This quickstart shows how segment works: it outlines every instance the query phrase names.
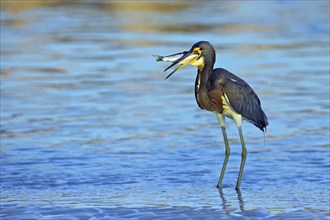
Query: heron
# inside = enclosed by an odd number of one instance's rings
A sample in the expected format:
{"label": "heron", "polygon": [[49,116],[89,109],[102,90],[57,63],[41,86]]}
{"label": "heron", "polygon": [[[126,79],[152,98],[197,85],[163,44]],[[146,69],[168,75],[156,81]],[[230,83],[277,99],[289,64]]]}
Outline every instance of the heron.
{"label": "heron", "polygon": [[239,192],[245,164],[247,156],[247,152],[242,130],[242,120],[248,121],[264,132],[268,124],[268,120],[266,115],[262,109],[260,100],[250,85],[242,79],[225,69],[221,68],[213,69],[216,59],[216,53],[214,48],[208,41],[199,41],[192,46],[190,50],[166,56],[162,56],[154,55],[157,61],[161,61],[172,62],[172,64],[163,71],[165,71],[178,64],[178,66],[164,79],[168,79],[173,73],[187,65],[197,66],[197,76],[195,82],[195,98],[200,108],[215,113],[222,131],[225,147],[225,156],[217,186],[220,190],[230,154],[230,149],[225,124],[225,118],[233,119],[238,129],[242,150],[240,167],[237,181],[235,189]]}

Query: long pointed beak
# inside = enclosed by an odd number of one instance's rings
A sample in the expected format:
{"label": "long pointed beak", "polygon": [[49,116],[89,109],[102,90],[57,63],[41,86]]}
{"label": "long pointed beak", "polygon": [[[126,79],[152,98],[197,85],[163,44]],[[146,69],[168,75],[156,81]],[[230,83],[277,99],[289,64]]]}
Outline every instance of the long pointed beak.
{"label": "long pointed beak", "polygon": [[178,70],[191,63],[191,61],[193,61],[197,56],[196,54],[192,54],[189,50],[189,52],[183,52],[184,56],[183,56],[175,61],[168,67],[164,70],[164,72],[166,71],[175,65],[179,63],[180,65],[169,74],[165,79],[165,80],[167,79]]}

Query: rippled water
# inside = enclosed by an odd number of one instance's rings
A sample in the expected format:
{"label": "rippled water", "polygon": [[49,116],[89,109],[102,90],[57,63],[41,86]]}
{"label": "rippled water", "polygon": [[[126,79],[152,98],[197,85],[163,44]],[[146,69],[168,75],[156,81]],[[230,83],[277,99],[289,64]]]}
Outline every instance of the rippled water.
{"label": "rippled water", "polygon": [[[153,219],[329,219],[329,156],[329,1],[231,1],[221,2],[209,1],[151,2],[135,2],[97,3],[81,2],[63,3],[52,1],[27,1],[16,3],[2,0],[1,15],[1,219],[115,219],[120,218]],[[224,67],[246,80],[258,94],[270,123],[264,140],[263,134],[251,124],[245,123],[243,129],[249,154],[247,160],[240,194],[234,190],[240,162],[240,143],[234,122],[228,120],[228,133],[232,150],[221,192],[216,187],[224,155],[224,146],[220,129],[214,114],[199,109],[194,98],[195,67],[186,67],[164,82],[163,70],[168,64],[155,62],[151,54],[169,54],[184,51],[200,40],[209,40],[217,51],[217,67]]]}

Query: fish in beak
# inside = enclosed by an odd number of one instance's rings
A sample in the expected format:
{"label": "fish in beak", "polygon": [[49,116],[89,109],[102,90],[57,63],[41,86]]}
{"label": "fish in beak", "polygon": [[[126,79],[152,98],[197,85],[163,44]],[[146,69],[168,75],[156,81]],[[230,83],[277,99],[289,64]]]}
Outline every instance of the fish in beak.
{"label": "fish in beak", "polygon": [[191,52],[193,51],[185,51],[183,52],[174,54],[166,56],[162,56],[154,55],[155,58],[156,56],[156,61],[160,61],[171,62],[173,63],[163,71],[165,72],[166,71],[177,64],[179,64],[179,66],[170,73],[165,79],[165,80],[167,79],[178,70],[189,64],[191,64],[198,59],[198,55],[193,53]]}
{"label": "fish in beak", "polygon": [[189,52],[187,51],[183,51],[185,52],[182,52],[166,56],[154,55],[153,55],[156,59],[156,61],[173,62],[172,63],[174,62]]}

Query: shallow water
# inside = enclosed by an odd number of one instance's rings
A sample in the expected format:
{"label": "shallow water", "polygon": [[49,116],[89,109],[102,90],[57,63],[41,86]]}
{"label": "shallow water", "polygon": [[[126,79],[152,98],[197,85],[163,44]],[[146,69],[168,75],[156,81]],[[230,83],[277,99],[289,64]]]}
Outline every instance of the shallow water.
{"label": "shallow water", "polygon": [[[269,1],[193,2],[187,1],[162,3],[152,2],[90,3],[86,1],[78,3],[37,2],[27,1],[18,5],[3,0],[1,11],[1,219],[116,219],[120,218],[151,219],[329,219],[329,64],[329,1]],[[217,190],[216,185],[224,156],[224,146],[220,129],[214,114],[199,109],[194,98],[195,67],[186,67],[165,81],[163,71],[169,64],[155,62],[151,54],[165,55],[187,50],[198,40],[209,40],[217,51],[217,67],[221,66],[243,78],[252,86],[259,96],[270,123],[265,136],[251,124],[244,123],[243,130],[249,151],[240,194],[234,190],[240,162],[240,145],[236,127],[232,121],[227,120],[228,134],[232,150],[222,190]]]}

